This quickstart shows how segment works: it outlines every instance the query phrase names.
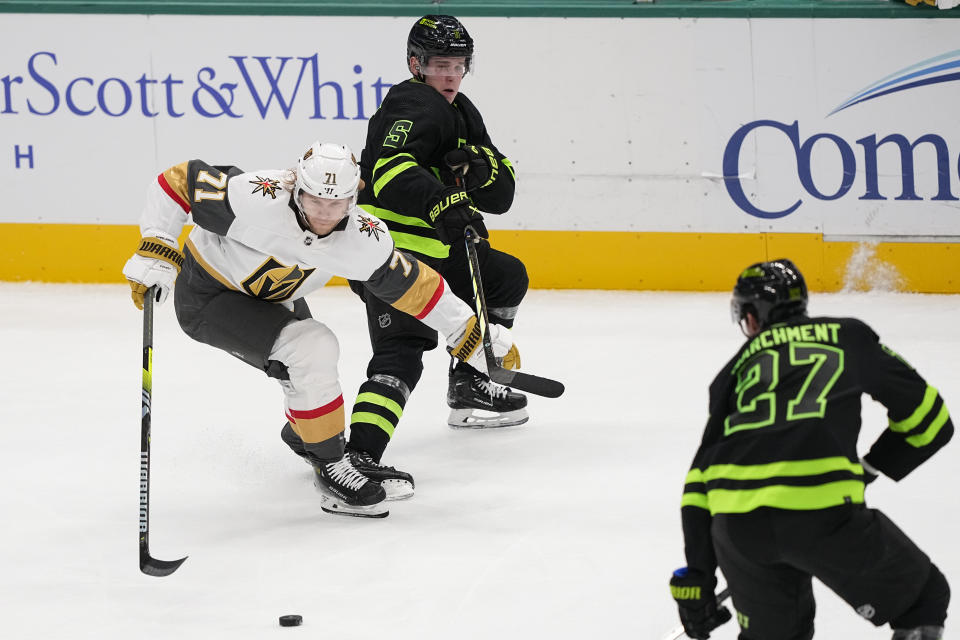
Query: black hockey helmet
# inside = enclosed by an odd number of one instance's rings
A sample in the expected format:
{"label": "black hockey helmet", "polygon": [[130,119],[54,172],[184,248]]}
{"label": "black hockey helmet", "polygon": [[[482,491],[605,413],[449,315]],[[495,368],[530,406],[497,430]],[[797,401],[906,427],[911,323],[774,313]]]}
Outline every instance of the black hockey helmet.
{"label": "black hockey helmet", "polygon": [[407,63],[411,57],[416,57],[424,66],[432,56],[462,56],[466,58],[466,71],[470,70],[474,47],[473,40],[461,22],[456,17],[445,15],[426,15],[416,21],[409,34],[407,44]]}
{"label": "black hockey helmet", "polygon": [[746,268],[739,276],[733,291],[731,303],[731,314],[734,322],[740,323],[750,311],[756,318],[763,329],[792,317],[805,315],[808,301],[808,291],[803,276],[793,262],[788,259],[780,259],[771,261],[756,263]]}

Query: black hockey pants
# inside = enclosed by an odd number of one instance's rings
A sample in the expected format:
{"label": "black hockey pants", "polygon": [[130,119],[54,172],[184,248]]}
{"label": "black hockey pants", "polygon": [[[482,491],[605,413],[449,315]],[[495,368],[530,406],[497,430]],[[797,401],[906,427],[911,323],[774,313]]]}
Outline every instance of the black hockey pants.
{"label": "black hockey pants", "polygon": [[747,514],[718,515],[713,518],[712,533],[719,566],[727,580],[741,628],[740,640],[808,640],[813,637],[815,608],[811,577],[816,577],[855,609],[857,613],[877,626],[889,623],[894,628],[911,628],[922,625],[943,625],[949,600],[949,588],[943,575],[924,553],[882,512],[859,505],[845,505],[816,511],[790,511],[774,509],[760,509]]}
{"label": "black hockey pants", "polygon": [[[424,352],[436,348],[438,341],[437,333],[413,317],[397,310],[366,291],[360,282],[351,282],[351,289],[365,301],[369,333],[373,354],[367,369],[368,380],[361,388],[361,394],[375,401],[353,411],[362,418],[351,418],[350,446],[370,453],[378,461],[389,441],[393,430],[400,418],[395,409],[402,409],[407,398],[397,390],[370,380],[377,376],[393,377],[402,382],[408,394],[417,386],[423,370],[422,357]],[[482,281],[491,322],[512,328],[516,310],[528,289],[528,278],[524,264],[514,256],[494,249],[484,240],[477,245]],[[449,284],[452,292],[474,308],[473,289],[464,242],[451,244],[449,258],[440,261],[413,254],[439,272]],[[390,405],[393,409],[385,409],[383,405]]]}
{"label": "black hockey pants", "polygon": [[305,299],[295,300],[293,312],[282,304],[260,300],[226,288],[201,268],[187,249],[183,266],[174,291],[174,306],[178,321],[186,334],[195,340],[218,348],[265,372],[270,378],[287,379],[286,367],[281,362],[269,360],[269,356],[281,330],[290,322],[310,318],[311,314]]}

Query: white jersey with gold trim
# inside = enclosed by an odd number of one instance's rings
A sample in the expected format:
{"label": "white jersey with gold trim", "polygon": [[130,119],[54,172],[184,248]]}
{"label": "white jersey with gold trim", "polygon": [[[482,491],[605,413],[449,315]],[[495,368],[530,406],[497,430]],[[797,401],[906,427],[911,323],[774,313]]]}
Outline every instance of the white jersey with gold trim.
{"label": "white jersey with gold trim", "polygon": [[190,160],[163,171],[149,187],[146,207],[141,218],[141,232],[146,238],[159,230],[176,239],[191,215],[195,224],[185,247],[201,268],[226,288],[269,302],[290,302],[322,287],[334,276],[359,281],[375,296],[418,319],[450,338],[465,327],[474,312],[451,292],[437,272],[415,258],[395,249],[385,223],[354,206],[332,233],[322,237],[300,227],[288,186],[294,181],[288,170],[264,170],[246,173],[234,166],[212,166],[200,160]]}
{"label": "white jersey with gold trim", "polygon": [[[243,173],[231,166],[227,172],[195,160],[165,171],[151,187],[154,192],[141,223],[142,228],[160,228],[176,238],[185,223],[188,209],[196,224],[186,243],[187,248],[203,269],[227,287],[264,300],[281,301],[297,299],[323,286],[334,276],[365,282],[389,258],[393,250],[393,243],[383,222],[354,206],[335,231],[323,237],[300,227],[284,182],[290,176],[287,170],[265,170]],[[182,210],[179,216],[162,215],[172,205]],[[151,215],[151,204],[160,215]]]}

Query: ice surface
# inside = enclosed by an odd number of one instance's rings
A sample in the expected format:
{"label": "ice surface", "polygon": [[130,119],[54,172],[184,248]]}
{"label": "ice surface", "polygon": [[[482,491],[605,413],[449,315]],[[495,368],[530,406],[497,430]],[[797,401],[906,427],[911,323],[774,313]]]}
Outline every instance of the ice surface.
{"label": "ice surface", "polygon": [[[152,465],[151,552],[160,559],[190,558],[172,577],[143,576],[137,566],[141,320],[124,285],[52,285],[0,283],[0,426],[0,611],[0,637],[15,639],[144,638],[507,639],[658,638],[678,623],[666,583],[672,570],[683,563],[678,507],[683,479],[706,417],[706,386],[743,340],[728,316],[727,294],[531,291],[515,332],[526,370],[565,381],[568,392],[558,400],[531,398],[529,424],[504,430],[454,431],[445,426],[446,355],[433,351],[384,461],[414,473],[418,494],[409,502],[395,503],[384,521],[322,514],[308,468],[278,438],[283,419],[280,389],[276,382],[222,352],[189,340],[176,325],[171,302],[158,307],[155,334]],[[937,387],[955,412],[960,410],[959,296],[846,293],[813,295],[813,314],[860,316]],[[899,485],[883,477],[868,490],[869,503],[884,510],[932,556],[955,586],[960,572],[960,502],[955,493],[960,444],[953,443]],[[331,326],[341,341],[340,368],[348,411],[370,355],[362,307],[346,288],[335,286],[308,297],[314,316]],[[888,638],[818,584],[818,639]],[[862,451],[887,423],[882,408],[866,398]],[[280,628],[276,618],[291,612],[305,616],[301,628]],[[736,638],[733,622],[713,634],[719,640]]]}

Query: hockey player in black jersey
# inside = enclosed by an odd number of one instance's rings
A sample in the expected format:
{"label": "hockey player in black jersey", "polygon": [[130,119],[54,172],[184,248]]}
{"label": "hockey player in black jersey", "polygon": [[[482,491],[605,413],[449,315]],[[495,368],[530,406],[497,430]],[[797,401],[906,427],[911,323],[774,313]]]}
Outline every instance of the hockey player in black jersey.
{"label": "hockey player in black jersey", "polygon": [[[412,77],[392,87],[376,114],[371,118],[360,163],[363,179],[371,186],[360,194],[360,208],[387,222],[396,245],[439,271],[457,296],[471,304],[474,296],[463,239],[465,226],[472,225],[484,238],[477,248],[491,321],[511,328],[528,283],[525,267],[517,258],[490,247],[481,212],[501,215],[511,207],[516,182],[511,162],[494,146],[479,111],[458,88],[473,62],[473,40],[456,17],[429,15],[418,20],[409,33],[406,58]],[[403,413],[404,405],[421,377],[423,352],[437,347],[437,333],[409,315],[396,312],[353,282],[352,287],[365,301],[373,353],[352,414],[349,448],[365,461],[363,468],[373,473]],[[515,425],[527,421],[526,396],[494,383],[471,367],[452,363],[447,398],[451,411],[448,423],[456,427],[483,427]],[[511,353],[502,361],[505,368],[518,368],[520,359]]]}
{"label": "hockey player in black jersey", "polygon": [[[732,295],[732,315],[749,338],[709,386],[709,419],[686,480],[681,506],[687,566],[675,572],[669,583],[686,632],[690,638],[707,639],[713,629],[732,617],[715,599],[716,569],[723,571],[737,614],[741,640],[805,640],[813,637],[815,608],[810,577],[816,577],[874,625],[890,624],[894,640],[935,640],[941,638],[950,594],[946,579],[929,557],[880,511],[865,506],[864,486],[882,473],[898,482],[948,442],[954,429],[943,398],[903,358],[882,343],[870,327],[855,318],[807,317],[807,289],[802,275],[789,259],[753,264],[740,274]],[[887,407],[890,424],[861,460],[856,452],[863,392]]]}

